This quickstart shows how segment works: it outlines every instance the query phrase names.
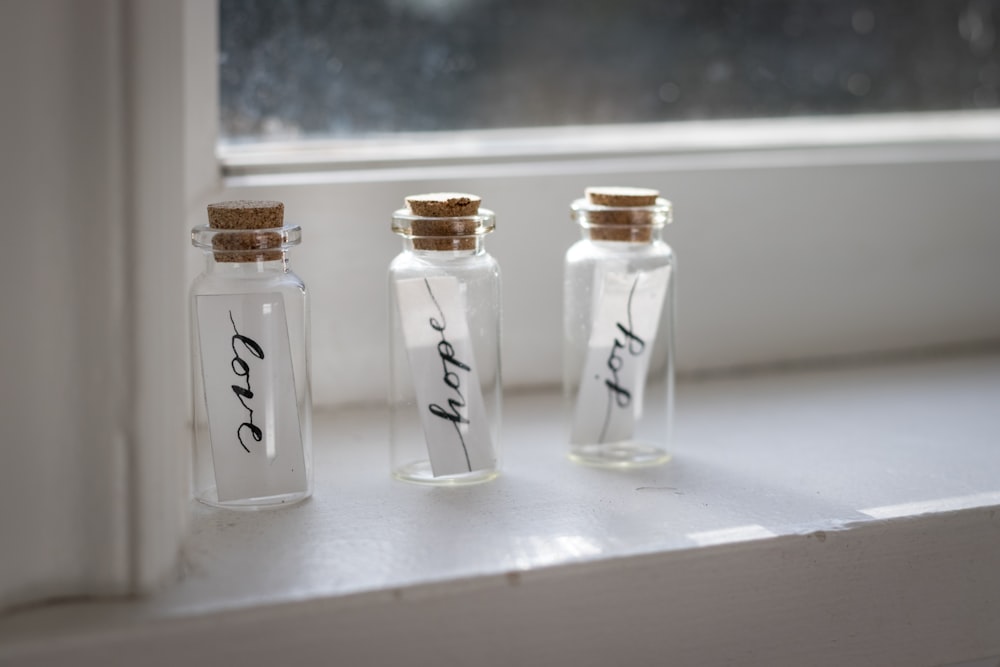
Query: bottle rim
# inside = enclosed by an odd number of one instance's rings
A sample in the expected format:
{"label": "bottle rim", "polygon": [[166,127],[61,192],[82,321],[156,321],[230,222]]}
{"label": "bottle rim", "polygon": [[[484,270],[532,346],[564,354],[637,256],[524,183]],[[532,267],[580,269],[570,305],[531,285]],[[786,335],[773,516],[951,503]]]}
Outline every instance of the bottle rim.
{"label": "bottle rim", "polygon": [[277,228],[245,229],[219,229],[204,224],[193,227],[191,231],[191,244],[200,249],[218,254],[229,252],[243,252],[259,250],[287,250],[301,243],[301,227],[297,225],[288,225]]}
{"label": "bottle rim", "polygon": [[422,239],[473,238],[492,233],[495,229],[495,213],[491,210],[481,208],[475,215],[447,217],[422,216],[413,213],[408,209],[404,208],[393,212],[391,231],[402,237],[412,239]]}
{"label": "bottle rim", "polygon": [[591,203],[587,198],[580,198],[572,202],[570,209],[570,219],[585,228],[605,228],[638,226],[645,227],[661,228],[665,225],[673,223],[673,211],[672,202],[659,196],[654,204],[642,206],[610,206]]}

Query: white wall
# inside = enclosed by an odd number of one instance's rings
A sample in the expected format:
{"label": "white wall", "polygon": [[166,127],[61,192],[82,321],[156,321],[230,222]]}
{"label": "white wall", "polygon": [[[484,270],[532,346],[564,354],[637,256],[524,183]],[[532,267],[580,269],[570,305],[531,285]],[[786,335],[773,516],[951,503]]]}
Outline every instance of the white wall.
{"label": "white wall", "polygon": [[[0,571],[0,604],[55,594],[72,594],[84,580],[94,591],[123,591],[128,585],[121,577],[130,556],[121,529],[126,518],[124,476],[127,464],[121,411],[124,367],[115,350],[123,347],[123,267],[122,248],[123,90],[118,71],[121,49],[119,17],[110,2],[81,3],[48,1],[0,5],[0,84],[3,91],[0,168],[6,253],[0,267],[3,344],[0,348],[4,464],[0,469],[0,530],[3,556]],[[101,469],[111,465],[119,470],[107,488],[94,488],[94,483],[108,478]]]}
{"label": "white wall", "polygon": [[[0,264],[0,419],[4,460],[0,468],[0,608],[45,597],[128,592],[146,588],[169,572],[176,556],[182,505],[177,473],[170,464],[159,466],[157,484],[140,486],[141,473],[152,464],[151,451],[182,445],[183,403],[163,391],[180,383],[172,380],[164,356],[177,368],[183,337],[183,286],[164,287],[150,248],[138,243],[135,222],[151,194],[134,191],[143,169],[138,151],[157,130],[147,124],[137,141],[134,133],[140,118],[132,113],[136,74],[128,25],[143,17],[142,5],[111,0],[42,0],[0,3],[0,156],[0,179],[5,255]],[[140,316],[137,305],[152,300],[159,317]],[[161,251],[176,270],[181,254],[168,247]]]}

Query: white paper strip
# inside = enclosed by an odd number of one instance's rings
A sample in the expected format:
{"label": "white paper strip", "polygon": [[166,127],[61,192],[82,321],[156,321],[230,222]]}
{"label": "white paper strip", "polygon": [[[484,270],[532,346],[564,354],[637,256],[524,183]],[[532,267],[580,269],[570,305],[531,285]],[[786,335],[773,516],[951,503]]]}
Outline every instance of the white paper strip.
{"label": "white paper strip", "polygon": [[465,302],[462,286],[453,276],[402,279],[395,283],[400,318],[419,412],[434,476],[460,474],[494,467],[496,461],[465,314]]}
{"label": "white paper strip", "polygon": [[197,297],[198,325],[209,428],[219,500],[223,502],[306,491],[307,482],[286,316],[282,294],[209,295]]}
{"label": "white paper strip", "polygon": [[670,265],[649,271],[629,272],[619,270],[599,271],[595,274],[593,321],[586,359],[581,377],[579,393],[575,404],[571,441],[576,444],[612,443],[632,438],[635,425],[642,415],[646,376],[670,275]]}

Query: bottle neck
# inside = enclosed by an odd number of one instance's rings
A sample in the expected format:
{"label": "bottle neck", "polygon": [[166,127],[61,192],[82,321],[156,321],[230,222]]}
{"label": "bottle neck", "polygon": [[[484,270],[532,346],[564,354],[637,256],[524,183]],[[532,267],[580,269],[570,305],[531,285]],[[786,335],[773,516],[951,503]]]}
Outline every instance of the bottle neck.
{"label": "bottle neck", "polygon": [[453,239],[455,240],[438,237],[433,239],[433,243],[427,243],[427,238],[415,237],[402,237],[403,250],[428,259],[449,259],[459,257],[464,257],[485,254],[483,236],[467,236]]}
{"label": "bottle neck", "polygon": [[580,225],[581,238],[585,240],[612,244],[633,245],[648,245],[662,241],[662,226],[641,224],[642,225]]}
{"label": "bottle neck", "polygon": [[281,251],[280,258],[254,261],[226,261],[224,253],[205,252],[206,265],[205,269],[206,273],[217,275],[226,275],[238,277],[254,276],[264,274],[280,274],[290,272],[290,266],[287,252]]}
{"label": "bottle neck", "polygon": [[580,225],[583,239],[598,242],[603,241],[630,244],[651,244],[661,241],[662,227],[672,221],[672,205],[666,200],[658,197],[653,204],[620,206],[597,204],[589,200],[589,195],[587,199],[577,199],[571,206],[571,217]]}

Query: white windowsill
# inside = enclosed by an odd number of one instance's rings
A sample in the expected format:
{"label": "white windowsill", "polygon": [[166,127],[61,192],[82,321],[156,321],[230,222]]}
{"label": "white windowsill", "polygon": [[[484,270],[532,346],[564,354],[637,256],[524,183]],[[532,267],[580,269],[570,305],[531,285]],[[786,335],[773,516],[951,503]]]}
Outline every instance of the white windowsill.
{"label": "white windowsill", "polygon": [[51,604],[0,617],[0,659],[71,661],[143,659],[144,664],[174,664],[187,659],[240,659],[241,664],[280,664],[282,657],[345,664],[399,660],[425,665],[473,655],[480,664],[519,664],[526,657],[578,664],[649,663],[670,654],[674,664],[946,664],[1000,655],[1000,361],[1000,353],[711,379],[681,384],[674,460],[663,467],[626,473],[577,467],[566,460],[558,420],[560,400],[553,392],[509,396],[504,421],[504,474],[492,484],[460,489],[426,488],[395,482],[387,474],[384,422],[379,412],[356,410],[320,415],[316,430],[316,494],[308,503],[283,511],[239,513],[196,508],[181,581],[152,597],[131,602]]}
{"label": "white windowsill", "polygon": [[[232,183],[304,183],[397,178],[391,174],[413,173],[413,177],[427,177],[427,169],[465,174],[470,167],[477,171],[523,173],[532,163],[561,161],[557,168],[577,171],[579,163],[596,160],[627,161],[681,157],[697,168],[699,161],[694,156],[708,157],[711,164],[719,162],[712,155],[854,148],[905,149],[937,147],[960,147],[964,153],[985,148],[994,159],[1000,139],[1000,113],[990,110],[767,118],[482,130],[396,133],[355,138],[295,137],[285,141],[223,143],[216,150],[223,172]],[[365,170],[389,171],[373,175]]]}

